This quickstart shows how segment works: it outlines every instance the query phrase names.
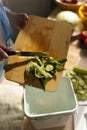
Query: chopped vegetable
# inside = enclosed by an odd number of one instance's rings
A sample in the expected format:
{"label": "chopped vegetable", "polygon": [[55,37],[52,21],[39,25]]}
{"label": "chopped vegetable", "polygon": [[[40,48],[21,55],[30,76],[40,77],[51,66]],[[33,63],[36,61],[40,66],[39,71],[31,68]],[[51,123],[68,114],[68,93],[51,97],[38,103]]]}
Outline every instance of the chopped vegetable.
{"label": "chopped vegetable", "polygon": [[30,74],[34,74],[36,78],[38,78],[41,84],[45,87],[46,84],[48,80],[52,79],[55,75],[56,71],[63,71],[64,69],[65,61],[66,63],[67,59],[60,60],[58,61],[56,60],[52,57],[40,57],[36,56],[36,57],[31,59],[30,61],[29,59],[29,62],[26,67],[26,75],[29,76]]}
{"label": "chopped vegetable", "polygon": [[31,61],[30,63],[32,67],[37,69],[39,73],[40,72],[45,78],[52,78],[52,75],[44,70],[43,68],[38,65],[38,64]]}
{"label": "chopped vegetable", "polygon": [[53,70],[54,68],[54,66],[50,64],[47,64],[46,67],[46,71],[48,71],[48,72]]}
{"label": "chopped vegetable", "polygon": [[87,100],[87,69],[85,69],[81,67],[74,67],[73,70],[67,72],[66,75],[68,77],[71,79],[73,86],[75,92],[78,100]]}
{"label": "chopped vegetable", "polygon": [[76,72],[83,74],[87,74],[87,69],[80,67],[75,67],[72,69]]}

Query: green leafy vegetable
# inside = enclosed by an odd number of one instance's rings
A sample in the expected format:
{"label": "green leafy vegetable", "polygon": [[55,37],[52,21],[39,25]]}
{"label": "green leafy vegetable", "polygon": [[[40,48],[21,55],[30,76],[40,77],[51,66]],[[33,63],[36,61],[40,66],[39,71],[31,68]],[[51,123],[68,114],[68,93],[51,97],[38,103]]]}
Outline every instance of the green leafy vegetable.
{"label": "green leafy vegetable", "polygon": [[26,67],[26,75],[34,74],[36,78],[38,78],[39,79],[41,84],[45,87],[46,84],[48,80],[52,79],[55,75],[56,71],[63,71],[64,69],[65,62],[68,60],[64,59],[59,61],[56,60],[52,57],[41,57],[35,56],[35,58],[33,58],[30,60],[29,61],[29,62]]}

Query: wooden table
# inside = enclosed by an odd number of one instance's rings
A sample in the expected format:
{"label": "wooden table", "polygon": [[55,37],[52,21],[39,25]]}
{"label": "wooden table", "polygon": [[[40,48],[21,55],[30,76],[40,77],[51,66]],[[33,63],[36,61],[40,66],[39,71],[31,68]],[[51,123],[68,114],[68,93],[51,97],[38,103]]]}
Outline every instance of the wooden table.
{"label": "wooden table", "polygon": [[[81,46],[78,40],[73,40],[75,41],[70,41],[70,42],[67,58],[68,60],[65,66],[66,69],[69,70],[73,68],[75,66],[79,65],[79,66],[87,68],[87,49],[85,49],[82,47]],[[47,130],[74,130],[74,117],[72,116],[70,116],[69,120],[65,126],[63,127],[46,129]],[[25,117],[24,120],[24,126],[23,130],[36,130],[31,123],[29,118]],[[58,11],[58,8],[56,8],[53,12],[49,18],[50,19],[56,20],[55,19],[55,17]]]}

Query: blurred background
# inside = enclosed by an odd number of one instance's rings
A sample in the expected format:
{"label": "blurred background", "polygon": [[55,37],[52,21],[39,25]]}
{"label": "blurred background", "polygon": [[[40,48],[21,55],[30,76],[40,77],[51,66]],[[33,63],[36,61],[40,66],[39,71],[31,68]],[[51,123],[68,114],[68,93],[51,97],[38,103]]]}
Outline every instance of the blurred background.
{"label": "blurred background", "polygon": [[40,16],[47,17],[50,13],[54,7],[54,0],[2,0],[4,3],[4,5],[8,6],[10,9],[16,12],[25,12],[29,14],[39,15]]}
{"label": "blurred background", "polygon": [[[55,6],[55,4],[54,0],[2,0],[5,6],[6,6],[12,10],[13,11],[19,13],[17,12],[21,13],[19,12],[24,12],[28,14],[28,15],[32,14],[30,15],[35,15],[45,17],[49,16],[50,12],[51,13]],[[18,30],[17,30],[13,27],[12,26],[14,35],[13,40],[15,41],[16,38],[18,33]]]}

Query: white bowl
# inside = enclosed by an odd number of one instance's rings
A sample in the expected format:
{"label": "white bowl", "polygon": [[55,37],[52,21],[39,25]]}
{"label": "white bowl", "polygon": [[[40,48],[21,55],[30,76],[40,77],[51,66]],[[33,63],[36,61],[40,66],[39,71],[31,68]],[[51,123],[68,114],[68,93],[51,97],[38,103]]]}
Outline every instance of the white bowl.
{"label": "white bowl", "polygon": [[44,91],[43,89],[40,89],[29,86],[25,86],[24,93],[24,111],[26,116],[29,117],[32,123],[35,127],[37,129],[42,129],[54,127],[64,126],[68,120],[70,115],[74,114],[77,110],[78,106],[77,100],[75,95],[71,81],[66,77],[62,77],[58,87],[57,91],[53,92]]}

